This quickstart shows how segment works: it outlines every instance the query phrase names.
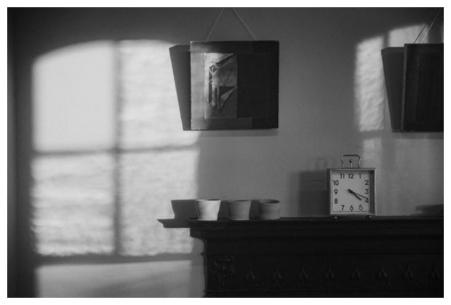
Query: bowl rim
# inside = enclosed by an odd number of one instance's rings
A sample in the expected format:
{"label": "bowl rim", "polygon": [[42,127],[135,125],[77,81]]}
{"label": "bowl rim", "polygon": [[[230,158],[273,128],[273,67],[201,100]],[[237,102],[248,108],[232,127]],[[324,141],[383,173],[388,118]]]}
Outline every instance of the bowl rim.
{"label": "bowl rim", "polygon": [[228,200],[225,202],[230,203],[251,203],[251,200],[247,199],[239,199],[237,200]]}
{"label": "bowl rim", "polygon": [[210,199],[210,198],[205,199],[203,198],[199,198],[201,199],[196,199],[196,202],[210,202],[215,203],[219,201],[221,201],[221,199],[214,198]]}
{"label": "bowl rim", "polygon": [[280,202],[279,200],[273,199],[256,199],[255,201],[260,204],[279,204]]}

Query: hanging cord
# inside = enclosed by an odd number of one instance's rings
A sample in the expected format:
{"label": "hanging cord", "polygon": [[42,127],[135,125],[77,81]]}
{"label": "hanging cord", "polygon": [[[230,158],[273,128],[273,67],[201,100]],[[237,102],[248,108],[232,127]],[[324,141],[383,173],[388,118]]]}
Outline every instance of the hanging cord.
{"label": "hanging cord", "polygon": [[255,35],[251,30],[247,23],[244,20],[239,14],[237,10],[234,8],[232,8],[233,11],[243,26],[248,32],[250,36],[251,36],[253,40],[256,40],[256,36]]}
{"label": "hanging cord", "polygon": [[414,42],[415,44],[420,37],[421,37],[420,42],[420,44],[423,40],[425,36],[423,36],[424,30],[425,30],[427,26],[428,28],[426,33],[430,33],[429,32],[432,28],[438,16],[440,15],[441,11],[440,9],[435,15],[432,21],[429,25],[425,24],[420,32],[416,38]]}
{"label": "hanging cord", "polygon": [[211,27],[210,28],[210,29],[205,40],[207,41],[209,40],[211,35],[217,24],[225,9],[223,8],[222,8],[215,19]]}
{"label": "hanging cord", "polygon": [[[252,31],[248,25],[244,20],[239,14],[237,10],[235,8],[231,8],[234,14],[237,18],[241,24],[252,38],[254,40],[256,40],[256,36],[255,35]],[[226,8],[222,8],[215,19],[207,35],[205,40],[208,42],[221,17],[225,9]]]}

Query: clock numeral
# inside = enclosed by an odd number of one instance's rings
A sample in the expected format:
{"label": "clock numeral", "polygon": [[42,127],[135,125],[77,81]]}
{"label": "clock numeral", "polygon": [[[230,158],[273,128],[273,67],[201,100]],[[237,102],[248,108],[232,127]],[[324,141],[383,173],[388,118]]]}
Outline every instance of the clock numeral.
{"label": "clock numeral", "polygon": [[367,185],[369,185],[369,180],[364,180],[364,184]]}
{"label": "clock numeral", "polygon": [[354,209],[352,205],[351,205],[349,209],[352,213]]}
{"label": "clock numeral", "polygon": [[337,186],[339,185],[339,180],[333,180],[333,184]]}
{"label": "clock numeral", "polygon": [[365,198],[365,202],[368,203],[369,201],[369,199],[367,198]]}
{"label": "clock numeral", "polygon": [[348,176],[350,179],[353,179],[354,175],[353,173],[349,173]]}
{"label": "clock numeral", "polygon": [[334,193],[337,194],[338,193],[338,189],[334,189]]}
{"label": "clock numeral", "polygon": [[335,205],[336,204],[338,204],[338,199],[336,197],[334,200]]}
{"label": "clock numeral", "polygon": [[360,209],[358,210],[363,211],[363,207],[360,203],[359,208]]}
{"label": "clock numeral", "polygon": [[342,209],[343,212],[345,205],[341,205]]}
{"label": "clock numeral", "polygon": [[365,194],[368,194],[369,192],[368,188],[366,189],[365,190]]}
{"label": "clock numeral", "polygon": [[344,173],[340,173],[340,179],[344,179],[345,178],[345,174]]}
{"label": "clock numeral", "polygon": [[360,172],[359,174],[359,178],[361,179],[362,178],[362,174]]}

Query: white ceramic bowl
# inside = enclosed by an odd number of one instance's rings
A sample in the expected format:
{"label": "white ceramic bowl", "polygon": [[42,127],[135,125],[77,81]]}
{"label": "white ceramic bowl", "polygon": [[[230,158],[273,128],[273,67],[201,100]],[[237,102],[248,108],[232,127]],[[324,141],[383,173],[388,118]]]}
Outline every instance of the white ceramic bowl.
{"label": "white ceramic bowl", "polygon": [[198,215],[198,220],[217,220],[219,212],[221,201],[220,199],[199,199],[195,201],[197,202]]}

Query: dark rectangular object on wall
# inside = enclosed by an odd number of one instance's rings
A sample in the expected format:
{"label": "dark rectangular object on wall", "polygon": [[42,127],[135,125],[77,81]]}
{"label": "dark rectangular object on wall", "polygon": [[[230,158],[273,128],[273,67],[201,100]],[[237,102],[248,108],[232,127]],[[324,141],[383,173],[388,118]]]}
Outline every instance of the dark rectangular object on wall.
{"label": "dark rectangular object on wall", "polygon": [[173,46],[170,50],[183,128],[185,130],[253,129],[266,129],[278,127],[278,80],[279,58],[279,43],[275,41],[220,41],[215,42],[191,42],[189,46]]}
{"label": "dark rectangular object on wall", "polygon": [[403,98],[404,104],[402,117],[404,131],[429,131],[438,132],[443,131],[444,84],[443,63],[443,44],[406,44],[404,48],[404,85]]}
{"label": "dark rectangular object on wall", "polygon": [[385,79],[392,129],[394,131],[409,132],[443,132],[443,107],[444,103],[443,94],[443,44],[407,44],[403,47],[393,47],[382,49],[382,55]]}
{"label": "dark rectangular object on wall", "polygon": [[404,47],[389,47],[382,50],[382,55],[386,88],[392,129],[394,131],[402,131],[402,122],[401,118],[402,108],[402,98],[403,78],[404,56]]}

